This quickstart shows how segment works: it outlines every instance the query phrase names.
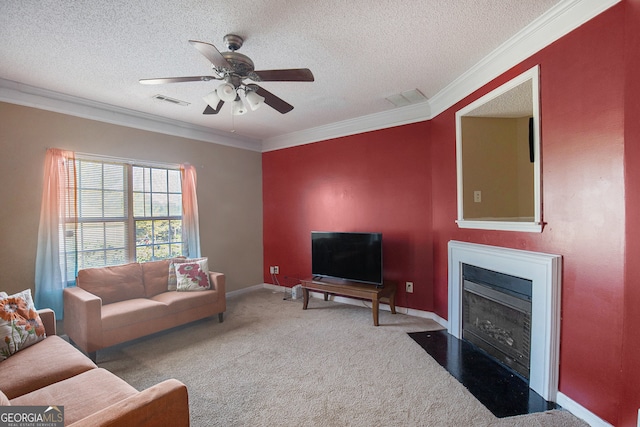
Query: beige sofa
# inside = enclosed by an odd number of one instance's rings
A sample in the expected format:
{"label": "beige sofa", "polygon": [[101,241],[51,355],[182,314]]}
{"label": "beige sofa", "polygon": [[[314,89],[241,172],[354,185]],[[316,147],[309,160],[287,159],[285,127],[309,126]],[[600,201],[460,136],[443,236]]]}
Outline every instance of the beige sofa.
{"label": "beige sofa", "polygon": [[169,267],[170,260],[136,263],[108,267],[85,269],[78,272],[77,287],[64,288],[64,331],[74,343],[95,361],[97,350],[217,314],[221,323],[226,309],[225,284],[225,277],[223,273],[209,272],[211,289],[202,291],[192,292],[168,291]]}
{"label": "beige sofa", "polygon": [[63,406],[65,425],[77,427],[84,426],[189,426],[188,392],[186,386],[176,379],[166,380],[140,392],[118,377],[103,369],[99,368],[88,358],[62,338],[56,335],[55,316],[52,310],[46,309],[37,311],[44,324],[47,338],[21,350],[0,362],[0,406]]}

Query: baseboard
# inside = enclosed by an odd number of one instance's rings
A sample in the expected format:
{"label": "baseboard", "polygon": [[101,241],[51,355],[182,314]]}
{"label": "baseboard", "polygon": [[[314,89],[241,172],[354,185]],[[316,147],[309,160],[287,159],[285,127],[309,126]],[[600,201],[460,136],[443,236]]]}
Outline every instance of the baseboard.
{"label": "baseboard", "polygon": [[291,288],[282,286],[265,283],[259,284],[226,293],[226,297],[232,297],[240,295],[257,290],[262,289],[267,289],[271,290],[275,292],[280,292],[284,293],[287,292],[291,293]]}
{"label": "baseboard", "polygon": [[226,292],[225,295],[227,298],[231,298],[261,289],[262,289],[268,286],[273,286],[275,285],[270,285],[263,283],[244,288],[237,290]]}
{"label": "baseboard", "polygon": [[269,289],[277,292],[281,292],[290,291],[291,288],[278,285],[269,284],[267,283],[263,283],[262,286],[262,288]]}
{"label": "baseboard", "polygon": [[[447,321],[434,313],[404,307],[396,305],[396,312],[416,317],[424,318],[433,320],[446,329],[448,324]],[[352,305],[363,306],[371,307],[367,305],[368,301],[340,296],[330,296],[329,299],[336,302]],[[379,310],[391,311],[390,306],[384,303],[379,303]],[[317,292],[310,292],[310,296],[317,298],[324,298],[324,294]]]}
{"label": "baseboard", "polygon": [[556,398],[557,402],[556,403],[577,417],[582,419],[592,427],[612,427],[612,425],[597,416],[561,392],[558,392]]}
{"label": "baseboard", "polygon": [[[416,317],[424,318],[433,320],[446,329],[448,326],[448,322],[444,319],[432,312],[423,311],[404,307],[396,305],[396,312]],[[351,298],[342,296],[330,295],[329,300],[345,304],[371,307],[367,305],[368,301]],[[277,292],[290,292],[291,288],[264,283],[264,284],[242,289],[243,292],[246,289],[254,289],[263,288],[270,289]],[[387,311],[391,312],[390,305],[383,303],[379,303],[379,310]],[[319,292],[314,292],[310,292],[310,297],[317,298],[324,298],[324,294]]]}

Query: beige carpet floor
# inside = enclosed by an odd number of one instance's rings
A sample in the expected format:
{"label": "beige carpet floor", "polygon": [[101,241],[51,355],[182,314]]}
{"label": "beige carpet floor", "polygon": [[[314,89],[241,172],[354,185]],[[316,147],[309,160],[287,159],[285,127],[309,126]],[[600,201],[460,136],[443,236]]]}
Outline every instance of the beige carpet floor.
{"label": "beige carpet floor", "polygon": [[516,417],[497,419],[457,381],[408,336],[407,332],[442,329],[432,320],[380,311],[380,327],[374,327],[368,302],[357,307],[313,298],[304,312],[301,300],[283,300],[283,294],[264,289],[230,297],[224,323],[218,323],[217,318],[208,319],[99,351],[97,364],[113,372],[140,390],[168,378],[177,378],[188,386],[192,426],[541,426],[587,426],[567,411],[558,410]]}

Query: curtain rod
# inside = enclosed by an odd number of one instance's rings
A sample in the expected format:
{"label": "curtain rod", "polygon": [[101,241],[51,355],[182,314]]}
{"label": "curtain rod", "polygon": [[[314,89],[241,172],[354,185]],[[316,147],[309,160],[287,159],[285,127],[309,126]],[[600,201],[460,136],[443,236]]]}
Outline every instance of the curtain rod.
{"label": "curtain rod", "polygon": [[178,163],[159,162],[144,160],[111,156],[103,155],[99,154],[79,152],[75,152],[76,156],[82,159],[88,160],[92,160],[109,161],[115,163],[124,163],[139,166],[157,167],[161,168],[170,169],[180,169],[181,165]]}

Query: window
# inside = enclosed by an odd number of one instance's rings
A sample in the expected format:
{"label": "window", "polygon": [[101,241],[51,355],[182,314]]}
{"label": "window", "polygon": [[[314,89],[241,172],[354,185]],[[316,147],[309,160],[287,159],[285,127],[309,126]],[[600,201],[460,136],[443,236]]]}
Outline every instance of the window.
{"label": "window", "polygon": [[173,170],[133,166],[133,215],[135,223],[135,239],[136,261],[141,262],[157,259],[162,259],[182,255],[182,207],[181,178],[179,170]]}
{"label": "window", "polygon": [[65,265],[68,277],[74,277],[79,269],[120,264],[134,261],[142,262],[182,255],[182,202],[180,170],[174,169],[79,158],[74,163],[76,204],[66,219],[64,241]]}

